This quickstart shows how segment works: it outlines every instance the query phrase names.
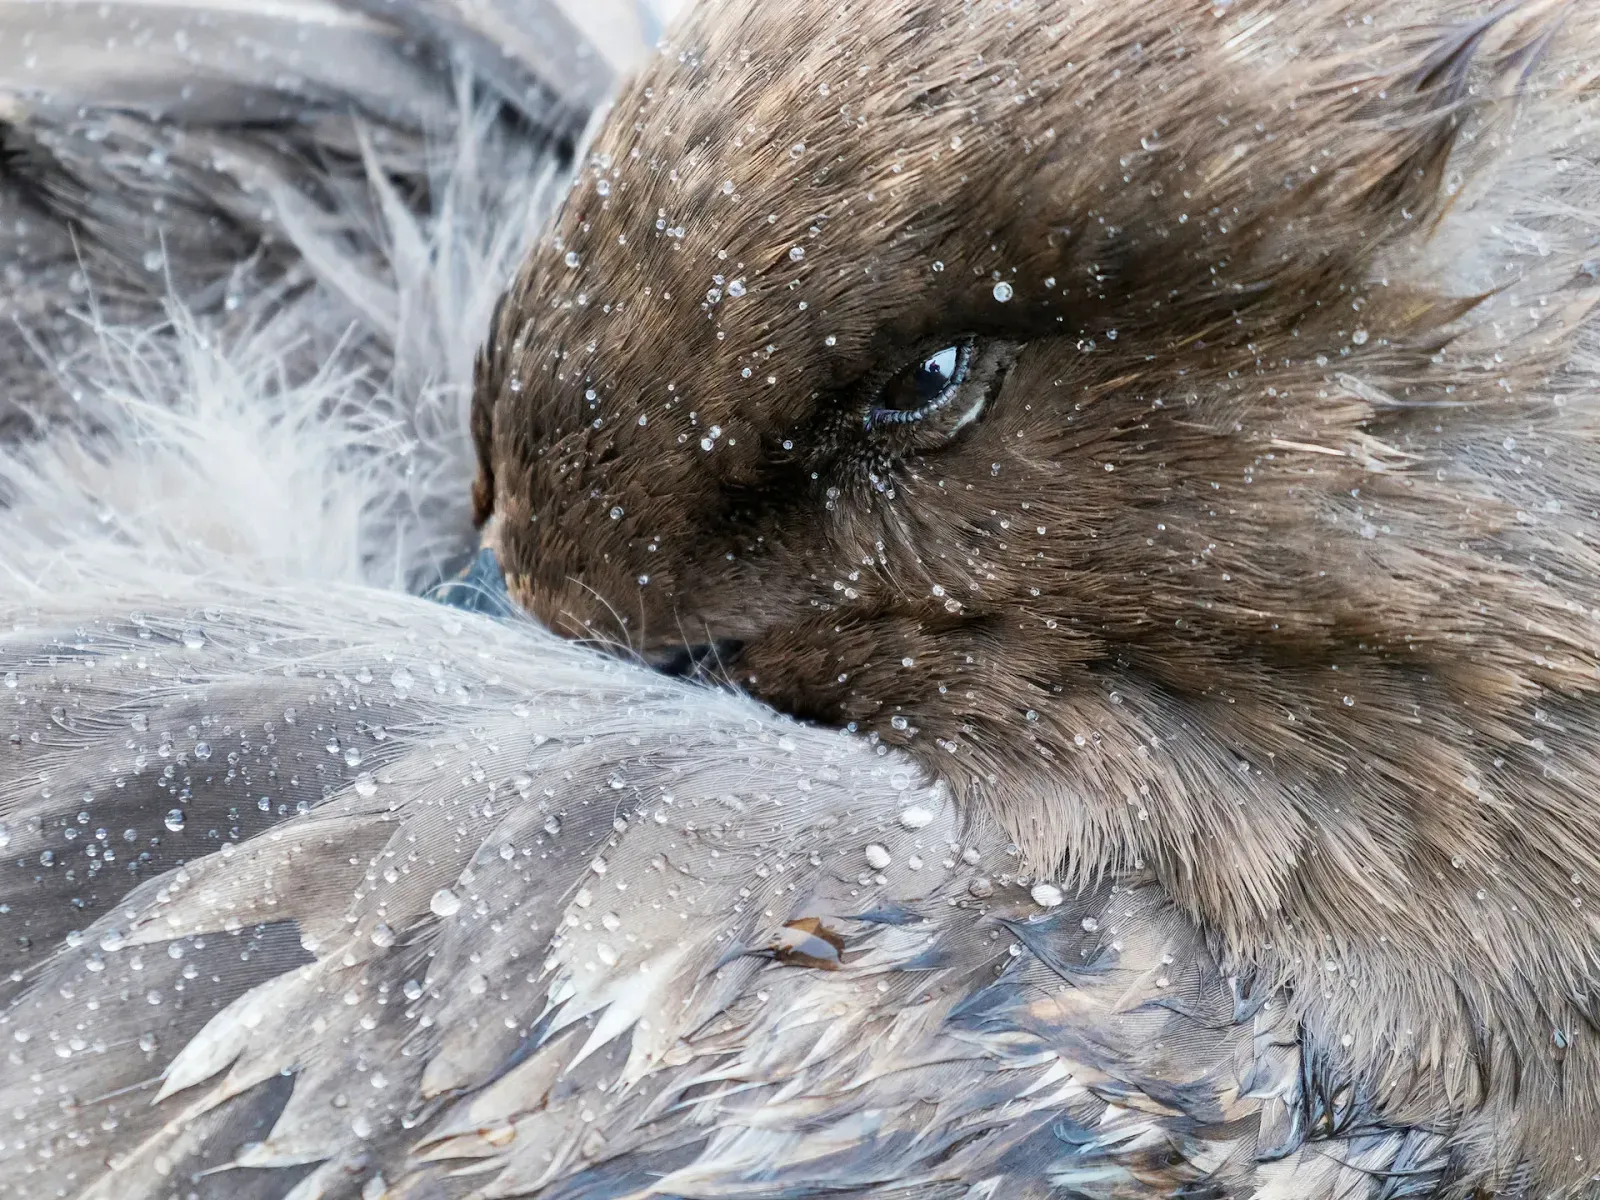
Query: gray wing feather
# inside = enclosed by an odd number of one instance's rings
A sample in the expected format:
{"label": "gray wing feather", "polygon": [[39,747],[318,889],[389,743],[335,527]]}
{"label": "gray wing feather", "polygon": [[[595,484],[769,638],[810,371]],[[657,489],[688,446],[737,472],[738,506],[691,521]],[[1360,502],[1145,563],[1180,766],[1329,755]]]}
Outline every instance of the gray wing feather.
{"label": "gray wing feather", "polygon": [[405,27],[328,0],[294,0],[269,6],[226,3],[199,5],[159,2],[103,4],[87,0],[0,3],[0,44],[8,47],[0,62],[0,92],[8,97],[12,111],[68,119],[81,107],[133,111],[191,126],[265,125],[293,120],[307,110],[349,107],[383,120],[414,125],[448,118],[452,98]]}
{"label": "gray wing feather", "polygon": [[0,646],[10,763],[0,787],[0,928],[10,953],[0,1082],[0,1196],[165,1197],[178,1180],[223,1196],[501,1197],[1157,1195],[1370,1196],[1394,1179],[1437,1181],[1448,1160],[1440,1137],[1386,1126],[1319,1076],[1336,1056],[1303,1048],[1289,998],[1233,976],[1153,883],[1124,880],[1040,909],[998,833],[860,742],[776,718],[740,697],[686,687],[513,627],[391,594],[220,589],[187,605],[168,599],[38,618],[15,612]]}

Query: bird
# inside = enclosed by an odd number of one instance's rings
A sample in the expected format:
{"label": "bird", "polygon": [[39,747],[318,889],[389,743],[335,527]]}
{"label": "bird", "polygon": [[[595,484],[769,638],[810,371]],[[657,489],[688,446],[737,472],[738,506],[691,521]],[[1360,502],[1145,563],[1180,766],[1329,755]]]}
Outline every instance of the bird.
{"label": "bird", "polygon": [[[553,630],[727,682],[785,712],[901,751],[1017,845],[1028,870],[1074,896],[1150,880],[1208,948],[1208,985],[1279,998],[1297,1032],[1305,1101],[1294,1120],[1144,1083],[1133,1044],[1117,1104],[1171,1106],[1169,1195],[1591,1195],[1600,1145],[1600,965],[1596,627],[1600,235],[1600,10],[1592,3],[1015,3],[752,4],[705,2],[614,104],[559,214],[505,298],[477,375],[475,512],[519,605]],[[1259,1162],[1312,1143],[1371,1172],[1365,1185],[1265,1184],[1266,1167],[1218,1166],[1197,1141]],[[1019,1194],[1135,1194],[1052,1165]],[[1124,1163],[1090,1124],[1053,1135]],[[1092,959],[1117,937],[1099,914]]]}
{"label": "bird", "polygon": [[[1425,0],[1397,12],[1326,0],[765,4],[700,0],[572,145],[573,183],[497,304],[510,242],[440,217],[425,271],[331,269],[315,223],[291,225],[279,254],[311,280],[304,295],[245,278],[245,322],[176,306],[159,343],[106,315],[94,329],[104,362],[52,361],[77,403],[59,429],[0,445],[0,937],[0,1196],[390,1199],[644,1197],[1582,1197],[1594,1194],[1600,1110],[1591,889],[1599,855],[1584,716],[1593,702],[1587,468],[1597,352],[1594,3]],[[468,177],[518,188],[517,127],[468,120],[455,133]],[[385,440],[389,426],[441,426],[437,452]],[[463,303],[420,305],[460,263],[471,278]],[[364,184],[410,236],[380,170]],[[339,310],[377,333],[328,338]],[[515,227],[522,203],[473,210]],[[285,345],[313,369],[275,375]]]}

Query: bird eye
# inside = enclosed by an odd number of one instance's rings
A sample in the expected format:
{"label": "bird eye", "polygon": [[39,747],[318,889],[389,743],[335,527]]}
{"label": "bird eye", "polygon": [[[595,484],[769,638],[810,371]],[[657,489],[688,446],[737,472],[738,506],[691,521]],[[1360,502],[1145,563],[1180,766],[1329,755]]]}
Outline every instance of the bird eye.
{"label": "bird eye", "polygon": [[[971,371],[974,343],[965,341],[941,348],[904,368],[888,380],[874,404],[866,413],[865,424],[871,429],[919,422],[947,407],[960,396]],[[982,403],[982,399],[957,427],[975,418]]]}

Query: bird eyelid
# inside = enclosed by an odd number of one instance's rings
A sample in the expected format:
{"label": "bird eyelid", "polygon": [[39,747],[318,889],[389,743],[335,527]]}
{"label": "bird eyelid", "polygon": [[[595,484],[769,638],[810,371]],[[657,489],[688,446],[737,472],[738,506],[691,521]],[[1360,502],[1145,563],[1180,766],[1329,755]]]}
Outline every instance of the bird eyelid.
{"label": "bird eyelid", "polygon": [[[937,396],[917,408],[908,410],[873,406],[867,410],[863,421],[868,429],[889,424],[906,424],[918,421],[952,403],[960,394],[963,386],[969,379],[975,354],[975,339],[963,338],[941,347],[930,354],[923,354],[898,370],[879,389],[880,396],[887,386],[934,361],[951,355],[949,378]],[[965,417],[963,424],[973,418]]]}
{"label": "bird eyelid", "polygon": [[1018,347],[1008,342],[971,335],[956,339],[942,339],[934,348],[935,354],[952,346],[959,347],[959,367],[951,381],[935,400],[914,409],[884,409],[879,402],[888,387],[918,365],[932,361],[927,351],[891,375],[880,378],[870,392],[872,399],[862,415],[862,428],[867,438],[880,442],[889,454],[925,454],[939,451],[956,440],[957,436],[984,417],[1001,386]]}

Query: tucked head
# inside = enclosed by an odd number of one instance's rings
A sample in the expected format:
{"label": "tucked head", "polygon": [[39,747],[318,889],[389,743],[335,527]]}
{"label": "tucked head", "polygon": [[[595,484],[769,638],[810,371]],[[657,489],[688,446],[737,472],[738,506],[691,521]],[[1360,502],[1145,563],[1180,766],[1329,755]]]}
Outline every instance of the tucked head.
{"label": "tucked head", "polygon": [[[1499,456],[1591,436],[1558,410],[1550,374],[1571,319],[1519,310],[1489,350],[1464,333],[1485,292],[1458,261],[1432,265],[1428,241],[1463,194],[1461,128],[1487,126],[1482,100],[1547,53],[1552,4],[1478,20],[1469,5],[1443,5],[1426,26],[1329,2],[976,5],[940,2],[747,4],[711,0],[614,107],[552,228],[504,303],[480,372],[478,499],[518,600],[552,628],[684,665],[701,660],[780,709],[902,746],[972,802],[993,806],[1037,865],[1082,872],[1146,866],[1217,929],[1252,945],[1281,914],[1384,940],[1419,878],[1450,877],[1452,860],[1501,852],[1476,792],[1542,690],[1584,700],[1595,686],[1593,653],[1558,579],[1507,566],[1575,545],[1557,521],[1518,526],[1532,501],[1487,483],[1511,474]],[[1515,616],[1531,604],[1549,615],[1536,637]]]}

